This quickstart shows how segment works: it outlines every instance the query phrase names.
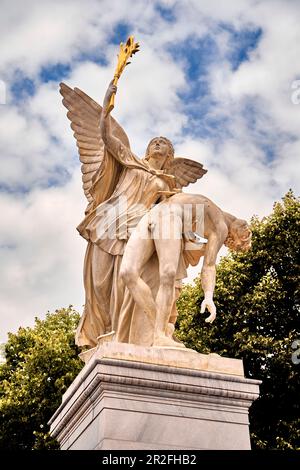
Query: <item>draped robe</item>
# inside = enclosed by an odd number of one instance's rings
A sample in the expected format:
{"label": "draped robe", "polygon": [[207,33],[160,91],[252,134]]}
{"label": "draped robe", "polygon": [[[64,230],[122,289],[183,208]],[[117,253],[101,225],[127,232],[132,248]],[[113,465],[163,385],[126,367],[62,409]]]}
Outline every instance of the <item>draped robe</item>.
{"label": "draped robe", "polygon": [[[148,339],[137,337],[138,323],[148,322],[143,312],[139,312],[128,290],[124,285],[119,275],[122,257],[127,240],[141,218],[161,198],[159,191],[172,190],[175,186],[175,180],[174,176],[166,174],[161,170],[152,169],[146,160],[140,160],[126,147],[120,142],[118,152],[114,157],[108,155],[101,167],[100,172],[95,176],[91,192],[95,203],[77,229],[82,236],[88,241],[84,264],[84,283],[86,296],[84,311],[76,335],[76,343],[80,346],[95,346],[99,336],[113,331],[117,332],[118,341],[140,343],[151,342],[150,333],[145,333]],[[145,266],[143,277],[150,287],[155,295],[158,288],[158,262],[155,254]]]}

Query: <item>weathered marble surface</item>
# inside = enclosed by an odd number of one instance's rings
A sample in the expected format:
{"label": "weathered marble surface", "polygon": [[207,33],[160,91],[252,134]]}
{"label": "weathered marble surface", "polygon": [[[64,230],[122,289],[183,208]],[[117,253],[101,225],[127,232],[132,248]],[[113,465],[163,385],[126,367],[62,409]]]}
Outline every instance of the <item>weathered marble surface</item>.
{"label": "weathered marble surface", "polygon": [[259,381],[244,378],[242,361],[220,357],[216,355],[202,355],[190,350],[177,350],[166,348],[145,348],[137,346],[112,342],[101,344],[64,395],[62,404],[51,420],[51,433],[59,440],[62,449],[239,449],[249,449],[248,409],[253,401],[258,397]]}
{"label": "weathered marble surface", "polygon": [[244,373],[242,361],[235,359],[222,357],[215,353],[209,354],[201,354],[191,349],[171,347],[145,347],[132,344],[109,342],[105,342],[98,347],[80,354],[83,361],[87,363],[92,360],[108,358],[147,363],[199,370],[217,372],[235,375],[244,376]]}
{"label": "weathered marble surface", "polygon": [[222,210],[204,195],[183,193],[184,188],[202,178],[207,172],[202,163],[185,157],[176,156],[172,142],[167,137],[157,136],[150,140],[144,158],[139,158],[131,151],[129,140],[124,130],[110,114],[114,106],[114,97],[117,91],[116,84],[130,56],[139,50],[139,46],[130,35],[125,46],[121,43],[116,72],[106,91],[102,107],[81,90],[61,83],[60,89],[77,145],[81,164],[83,189],[88,202],[84,218],[77,228],[81,236],[88,242],[84,264],[85,307],[74,339],[79,347],[97,347],[99,336],[115,332],[115,341],[146,346],[175,346],[173,335],[177,317],[176,301],[178,297],[189,266],[196,266],[202,257],[201,280],[204,296],[201,306],[201,312],[210,311],[205,322],[213,322],[217,313],[213,298],[216,279],[215,266],[218,254],[223,244],[233,250],[249,250],[251,243],[251,231],[246,221],[238,218]]}

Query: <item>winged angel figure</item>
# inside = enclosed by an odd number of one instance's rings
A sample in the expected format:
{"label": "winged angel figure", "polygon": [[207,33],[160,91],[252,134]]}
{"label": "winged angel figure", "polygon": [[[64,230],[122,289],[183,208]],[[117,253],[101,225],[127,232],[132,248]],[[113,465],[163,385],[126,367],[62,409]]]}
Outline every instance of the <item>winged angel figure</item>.
{"label": "winged angel figure", "polygon": [[[112,80],[107,90],[102,107],[77,87],[73,89],[63,83],[59,86],[64,105],[68,110],[67,116],[70,120],[79,151],[82,174],[83,189],[88,202],[84,219],[76,229],[88,242],[84,265],[85,307],[76,335],[76,345],[95,347],[100,336],[115,332],[119,341],[142,344],[134,325],[137,318],[143,318],[138,313],[138,307],[119,275],[122,258],[127,241],[140,220],[152,207],[163,199],[181,191],[186,186],[202,177],[206,172],[201,163],[185,158],[175,158],[173,144],[166,137],[156,137],[150,141],[144,158],[137,158],[130,149],[128,137],[116,120],[111,117],[109,104],[117,89]],[[154,293],[157,292],[159,279],[157,256],[155,252],[151,259],[147,262],[142,276]],[[178,268],[177,279],[183,279],[186,275],[186,265]],[[119,321],[122,316],[122,329],[120,332]]]}

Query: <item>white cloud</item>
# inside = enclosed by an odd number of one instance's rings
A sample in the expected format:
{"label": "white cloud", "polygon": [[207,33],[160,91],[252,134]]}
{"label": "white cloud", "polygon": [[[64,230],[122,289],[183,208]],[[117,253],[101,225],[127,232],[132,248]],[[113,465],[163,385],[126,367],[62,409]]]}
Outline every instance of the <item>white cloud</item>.
{"label": "white cloud", "polygon": [[76,171],[72,179],[62,188],[50,188],[46,190],[35,190],[26,196],[17,198],[10,195],[0,194],[0,212],[5,215],[5,223],[1,230],[0,240],[2,268],[0,275],[0,288],[1,340],[3,340],[7,331],[15,330],[21,325],[32,324],[35,315],[40,316],[51,310],[72,304],[80,310],[84,300],[84,294],[82,282],[82,262],[84,254],[85,242],[76,232],[75,227],[80,221],[85,205],[78,182],[80,178],[79,171]]}

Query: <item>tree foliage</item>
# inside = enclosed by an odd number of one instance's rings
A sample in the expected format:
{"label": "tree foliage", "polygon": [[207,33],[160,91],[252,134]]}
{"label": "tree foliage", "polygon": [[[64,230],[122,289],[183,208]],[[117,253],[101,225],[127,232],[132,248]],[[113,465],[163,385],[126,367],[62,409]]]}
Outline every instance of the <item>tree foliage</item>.
{"label": "tree foliage", "polygon": [[0,449],[41,449],[58,448],[58,444],[48,434],[49,428],[47,424],[49,419],[61,403],[62,395],[82,368],[83,364],[78,357],[79,351],[74,342],[74,335],[79,319],[79,314],[70,307],[46,315],[45,320],[35,319],[35,326],[31,328],[20,328],[16,334],[10,333],[5,349],[6,362],[0,366]]}
{"label": "tree foliage", "polygon": [[[292,362],[292,343],[300,338],[299,311],[299,248],[300,202],[290,190],[280,203],[276,203],[271,214],[263,219],[253,218],[251,224],[253,234],[252,249],[247,253],[230,252],[218,265],[215,298],[218,314],[214,324],[208,325],[204,322],[205,316],[199,313],[203,294],[199,279],[192,285],[185,286],[178,301],[178,318],[177,335],[187,346],[204,353],[215,352],[224,356],[243,359],[246,377],[262,380],[260,398],[255,401],[250,410],[252,444],[253,448],[272,449],[300,449],[300,412],[299,401],[300,379],[300,364]],[[0,365],[0,449],[41,449],[58,448],[58,444],[49,435],[47,422],[60,404],[62,395],[82,368],[83,364],[78,357],[79,351],[74,342],[74,335],[80,316],[70,307],[46,315],[45,320],[36,319],[34,328],[20,328],[16,334],[9,334],[9,339],[5,347],[6,362]]]}
{"label": "tree foliage", "polygon": [[194,285],[186,285],[178,301],[179,316],[177,337],[188,346],[204,353],[215,352],[221,355],[243,359],[246,376],[262,380],[259,399],[254,402],[250,410],[250,425],[253,447],[267,449],[300,449],[300,409],[299,405],[300,379],[300,364],[294,364],[292,360],[292,342],[300,337],[299,310],[299,260],[300,201],[289,191],[280,203],[275,203],[272,214],[260,220],[255,216],[250,223],[253,234],[251,250],[247,253],[230,252],[227,256],[222,258],[218,266],[215,299],[218,314],[214,323],[208,326],[204,321],[205,316],[200,313],[200,306],[203,296],[199,278]]}

